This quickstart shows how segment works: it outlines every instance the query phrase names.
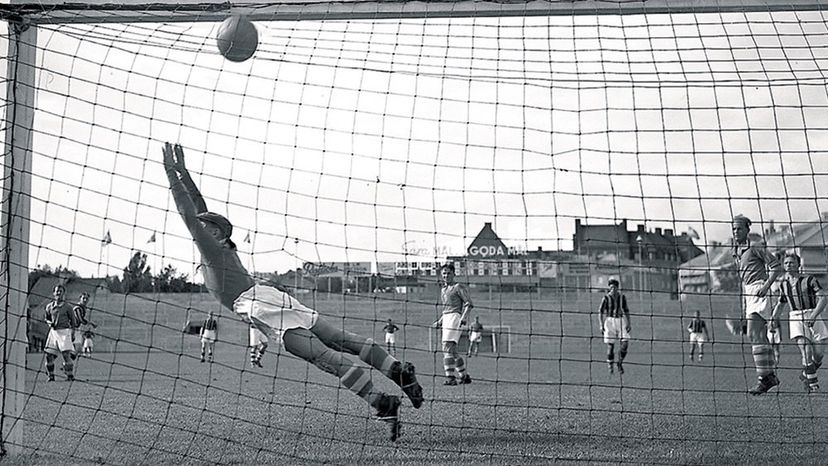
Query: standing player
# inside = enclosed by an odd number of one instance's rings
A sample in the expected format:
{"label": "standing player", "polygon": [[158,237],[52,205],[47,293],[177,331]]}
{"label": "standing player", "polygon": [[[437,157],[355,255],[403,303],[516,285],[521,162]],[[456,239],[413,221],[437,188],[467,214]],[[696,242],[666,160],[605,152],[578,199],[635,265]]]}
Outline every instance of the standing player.
{"label": "standing player", "polygon": [[703,345],[709,338],[707,327],[705,321],[700,318],[700,311],[696,310],[694,314],[694,318],[687,327],[690,334],[690,361],[694,362],[694,351],[698,345],[698,361],[702,363],[703,357]]}
{"label": "standing player", "polygon": [[483,325],[479,322],[479,316],[475,316],[475,320],[472,324],[470,328],[469,347],[467,355],[470,359],[471,355],[478,356],[479,345],[482,340],[483,329]]}
{"label": "standing player", "polygon": [[620,284],[619,280],[613,278],[608,281],[609,291],[603,298],[599,310],[599,322],[604,341],[607,345],[607,361],[609,373],[614,373],[614,348],[616,341],[620,341],[620,346],[617,363],[617,367],[620,374],[624,373],[623,363],[628,351],[628,342],[631,330],[631,320],[626,297],[618,291]]}
{"label": "standing player", "polygon": [[80,354],[82,348],[84,335],[89,329],[89,327],[97,328],[96,324],[87,318],[88,310],[88,304],[91,296],[86,292],[82,292],[78,298],[78,302],[73,309],[78,327],[74,333],[73,342],[77,354]]}
{"label": "standing player", "polygon": [[772,314],[772,306],[769,294],[772,285],[782,273],[781,265],[775,256],[767,251],[763,242],[754,242],[748,237],[752,221],[741,214],[733,217],[732,228],[734,243],[732,252],[739,273],[748,334],[752,347],[752,352],[758,378],[757,385],[748,391],[753,395],[761,395],[778,385],[779,381],[775,374],[775,359],[772,347],[767,337],[767,327]]}
{"label": "standing player", "polygon": [[262,368],[263,366],[261,361],[268,346],[269,340],[265,333],[260,330],[254,325],[250,323],[249,330],[249,336],[250,358],[251,366]]}
{"label": "standing player", "polygon": [[93,352],[94,344],[94,334],[91,329],[87,328],[83,333],[83,344],[82,351],[84,356],[91,357]]}
{"label": "standing player", "polygon": [[235,312],[244,320],[255,325],[261,330],[271,331],[280,337],[285,349],[296,356],[339,378],[341,383],[375,409],[377,419],[387,422],[391,428],[391,439],[396,440],[400,433],[399,410],[402,401],[399,396],[384,393],[373,385],[370,374],[352,360],[347,354],[355,355],[400,386],[416,409],[423,404],[422,389],[416,379],[414,365],[397,360],[371,339],[365,338],[332,325],[315,311],[303,305],[292,296],[278,288],[256,284],[243,266],[231,237],[232,225],[225,217],[208,211],[204,200],[185,166],[183,150],[180,145],[171,146],[168,142],[163,149],[164,165],[174,200],[181,216],[200,251],[204,281],[210,294],[226,308]]}
{"label": "standing player", "polygon": [[441,290],[441,299],[443,306],[442,315],[433,325],[441,326],[444,357],[444,367],[446,378],[444,385],[470,384],[472,380],[466,370],[465,363],[462,357],[458,354],[457,345],[462,334],[461,328],[465,323],[468,314],[473,306],[468,289],[465,285],[455,282],[455,268],[453,264],[449,263],[442,266],[441,271],[441,276],[444,284]]}
{"label": "standing player", "polygon": [[65,290],[64,285],[56,285],[53,290],[53,300],[46,307],[46,315],[45,319],[50,328],[45,348],[46,356],[46,368],[49,381],[54,381],[54,362],[58,355],[62,355],[64,361],[63,368],[68,381],[74,381],[74,354],[73,335],[77,326],[76,317],[72,307],[64,300]]}
{"label": "standing player", "polygon": [[210,311],[207,318],[201,326],[201,355],[200,362],[205,362],[205,352],[206,350],[210,362],[212,363],[215,344],[218,336],[217,332],[218,328],[218,323],[214,316],[214,312]]}
{"label": "standing player", "polygon": [[386,324],[383,329],[385,332],[385,340],[388,352],[396,355],[396,342],[395,333],[400,329],[393,322],[389,317]]}
{"label": "standing player", "polygon": [[803,370],[799,378],[804,382],[806,391],[810,393],[818,390],[817,369],[821,366],[823,358],[823,350],[822,346],[828,337],[828,328],[820,316],[827,304],[826,293],[815,277],[800,273],[801,259],[796,253],[788,253],[784,259],[784,268],[787,274],[781,283],[778,301],[773,311],[772,322],[776,322],[786,305],[789,305],[789,330],[790,336],[797,344],[801,353]]}

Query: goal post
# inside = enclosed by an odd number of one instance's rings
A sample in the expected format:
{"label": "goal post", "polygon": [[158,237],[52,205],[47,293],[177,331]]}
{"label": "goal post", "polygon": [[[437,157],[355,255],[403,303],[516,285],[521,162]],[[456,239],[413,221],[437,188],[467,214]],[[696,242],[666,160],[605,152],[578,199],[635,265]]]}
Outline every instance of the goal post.
{"label": "goal post", "polygon": [[14,454],[19,453],[23,432],[23,416],[25,385],[27,336],[26,307],[28,287],[32,156],[31,152],[32,146],[35,100],[35,69],[37,28],[23,26],[19,23],[10,23],[7,61],[6,106],[5,110],[4,175],[2,182],[2,215],[0,219],[2,230],[0,256],[2,263],[0,267],[0,303],[3,314],[0,324],[3,364],[0,385],[2,392],[3,415],[0,419],[2,426],[2,437],[0,445],[4,453]]}

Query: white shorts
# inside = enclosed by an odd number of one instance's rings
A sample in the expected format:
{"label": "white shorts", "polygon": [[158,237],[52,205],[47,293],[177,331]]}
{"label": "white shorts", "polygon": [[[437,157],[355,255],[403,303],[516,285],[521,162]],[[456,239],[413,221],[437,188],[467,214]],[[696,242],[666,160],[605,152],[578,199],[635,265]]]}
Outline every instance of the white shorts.
{"label": "white shorts", "polygon": [[203,343],[215,343],[217,339],[217,334],[216,330],[203,330],[201,337],[202,344]]}
{"label": "white shorts", "polygon": [[480,343],[482,340],[482,332],[478,332],[472,331],[469,338],[470,342],[476,343]]}
{"label": "white shorts", "polygon": [[626,319],[617,317],[607,317],[604,323],[604,343],[613,343],[618,340],[625,341],[629,340],[630,336],[629,332],[626,329]]}
{"label": "white shorts", "polygon": [[771,293],[769,292],[762,298],[757,297],[756,294],[763,286],[762,281],[758,281],[744,286],[743,293],[744,291],[743,302],[745,311],[745,315],[749,318],[751,314],[757,314],[767,321],[770,320],[772,312],[772,307]]}
{"label": "white shorts", "polygon": [[386,333],[385,336],[385,343],[388,344],[395,344],[396,342],[395,334],[393,333]]}
{"label": "white shorts", "polygon": [[249,346],[253,347],[257,347],[260,345],[267,345],[269,341],[265,333],[264,333],[257,328],[252,325],[249,330]]}
{"label": "white shorts", "polygon": [[696,343],[701,344],[706,342],[705,334],[702,332],[691,332],[690,335],[690,341],[691,345]]}
{"label": "white shorts", "polygon": [[90,338],[84,338],[83,343],[83,350],[86,351],[92,351],[94,344],[93,345],[93,340]]}
{"label": "white shorts", "polygon": [[65,351],[75,352],[75,349],[72,338],[72,329],[62,329],[58,330],[54,329],[50,329],[47,339],[45,348],[45,352],[52,354],[57,355]]}
{"label": "white shorts", "polygon": [[442,342],[459,342],[462,332],[460,328],[461,320],[461,314],[454,312],[446,314],[443,314],[441,322],[442,324]]}
{"label": "white shorts", "polygon": [[305,306],[287,293],[270,286],[260,285],[254,285],[238,297],[234,303],[234,311],[239,314],[246,320],[260,326],[270,328],[281,339],[284,332],[290,329],[297,328],[311,329],[316,323],[318,316],[316,311]]}
{"label": "white shorts", "polygon": [[810,309],[808,310],[790,311],[789,316],[789,326],[790,338],[794,339],[799,337],[803,337],[810,341],[818,341],[828,339],[828,327],[822,319],[818,318],[812,327],[808,327],[805,322],[812,314],[814,310]]}

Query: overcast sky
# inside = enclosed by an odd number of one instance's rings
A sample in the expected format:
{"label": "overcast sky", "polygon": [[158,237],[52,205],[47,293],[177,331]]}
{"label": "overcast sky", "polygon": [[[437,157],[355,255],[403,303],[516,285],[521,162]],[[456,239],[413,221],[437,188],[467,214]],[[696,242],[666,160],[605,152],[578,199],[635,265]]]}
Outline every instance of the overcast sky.
{"label": "overcast sky", "polygon": [[[65,265],[86,275],[120,271],[134,250],[148,252],[155,267],[169,262],[192,276],[198,256],[172,202],[160,158],[163,141],[180,141],[210,209],[230,217],[244,262],[255,271],[286,270],[301,262],[403,260],[406,247],[431,253],[409,260],[424,261],[462,253],[486,221],[491,223],[507,245],[527,249],[569,249],[576,217],[595,224],[621,221],[701,233],[702,242],[728,238],[728,220],[735,212],[776,222],[815,221],[826,206],[828,155],[828,33],[822,13],[590,17],[439,19],[433,20],[257,23],[261,42],[254,58],[238,65],[224,60],[215,47],[216,23],[70,25],[41,28],[33,180],[31,264]],[[101,239],[108,230],[114,243],[101,249]],[[146,244],[155,230],[157,243]]]}

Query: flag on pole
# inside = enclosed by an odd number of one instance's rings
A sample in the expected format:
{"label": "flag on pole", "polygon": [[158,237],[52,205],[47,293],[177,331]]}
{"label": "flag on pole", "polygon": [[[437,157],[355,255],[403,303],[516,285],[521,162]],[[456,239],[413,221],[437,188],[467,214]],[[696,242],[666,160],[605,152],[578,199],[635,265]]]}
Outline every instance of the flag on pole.
{"label": "flag on pole", "polygon": [[109,231],[108,229],[104,237],[101,241],[103,246],[106,246],[113,242]]}
{"label": "flag on pole", "polygon": [[156,233],[154,230],[152,234],[150,237],[147,242],[147,244],[154,243],[156,242]]}
{"label": "flag on pole", "polygon": [[246,237],[245,235],[244,242],[246,243],[250,243],[251,241],[250,235],[250,231],[248,231]]}
{"label": "flag on pole", "polygon": [[692,227],[688,227],[688,236],[699,241],[700,237],[697,231]]}

